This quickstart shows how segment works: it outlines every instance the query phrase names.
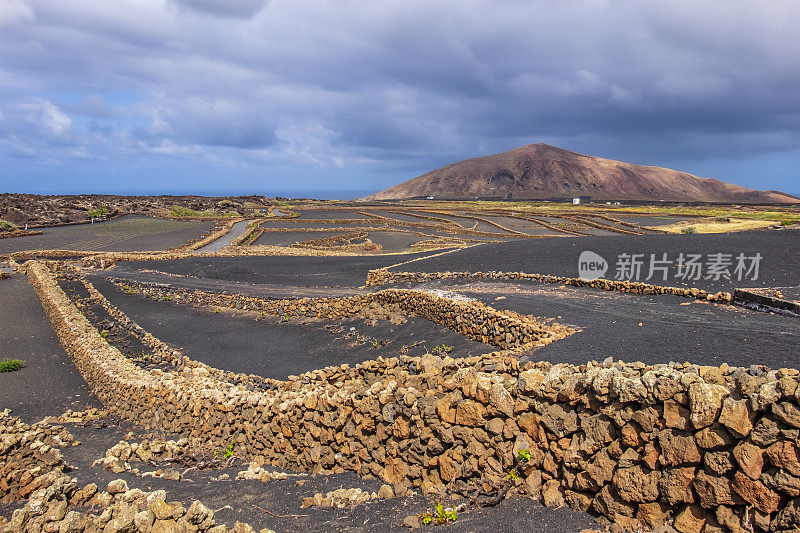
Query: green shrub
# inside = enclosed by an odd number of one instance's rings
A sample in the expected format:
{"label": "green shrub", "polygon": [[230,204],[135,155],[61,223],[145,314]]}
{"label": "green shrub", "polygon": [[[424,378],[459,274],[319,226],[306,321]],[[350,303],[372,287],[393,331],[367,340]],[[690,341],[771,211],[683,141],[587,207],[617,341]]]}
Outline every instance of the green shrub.
{"label": "green shrub", "polygon": [[681,233],[686,234],[696,234],[697,232],[696,228],[692,227],[686,227],[681,230]]}
{"label": "green shrub", "polygon": [[224,458],[230,458],[234,456],[234,446],[231,442],[227,447],[223,455]]}
{"label": "green shrub", "polygon": [[9,372],[16,371],[20,369],[24,366],[24,361],[17,359],[3,359],[0,363],[0,372]]}
{"label": "green shrub", "polygon": [[216,210],[211,208],[200,211],[176,205],[173,205],[170,209],[170,215],[176,218],[182,218],[186,217],[197,218],[204,218],[224,216],[227,217],[236,217],[240,215],[237,212],[231,211],[224,213],[219,212]]}
{"label": "green shrub", "polygon": [[453,346],[450,346],[443,344],[434,347],[431,352],[434,356],[435,355],[443,356],[449,353],[453,350]]}
{"label": "green shrub", "polygon": [[111,210],[106,206],[101,206],[88,209],[88,213],[90,217],[95,218],[99,218],[104,216],[108,214]]}
{"label": "green shrub", "polygon": [[13,231],[17,229],[17,227],[13,224],[7,221],[0,219],[0,231]]}

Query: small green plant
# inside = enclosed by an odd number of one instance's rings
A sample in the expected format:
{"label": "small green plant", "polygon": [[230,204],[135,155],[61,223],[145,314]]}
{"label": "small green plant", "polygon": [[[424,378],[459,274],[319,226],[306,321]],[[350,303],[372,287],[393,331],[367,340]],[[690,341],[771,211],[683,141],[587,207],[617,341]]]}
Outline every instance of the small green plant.
{"label": "small green plant", "polygon": [[681,233],[686,234],[696,234],[697,232],[696,228],[694,227],[686,227],[681,230]]}
{"label": "small green plant", "polygon": [[519,462],[524,462],[526,463],[530,461],[531,457],[530,451],[526,449],[520,449],[518,452],[518,458]]}
{"label": "small green plant", "polygon": [[7,221],[0,219],[0,231],[13,231],[17,229],[17,227],[13,224]]}
{"label": "small green plant", "polygon": [[214,310],[215,315],[216,314],[221,312],[222,311],[218,308]]}
{"label": "small green plant", "polygon": [[519,480],[519,476],[516,471],[512,469],[507,472],[507,478],[511,481],[515,482]]}
{"label": "small green plant", "polygon": [[223,458],[227,459],[233,457],[234,455],[234,447],[233,443],[232,443],[227,446],[223,455]]}
{"label": "small green plant", "polygon": [[435,505],[435,512],[434,519],[438,526],[450,522],[455,522],[457,519],[457,515],[456,511],[451,508],[444,508],[441,502],[437,501]]}
{"label": "small green plant", "polygon": [[16,371],[20,369],[24,366],[24,361],[17,359],[3,359],[0,363],[0,372],[11,372]]}
{"label": "small green plant", "polygon": [[442,345],[438,345],[433,348],[431,353],[435,355],[444,355],[449,353],[453,350],[453,346],[448,346],[444,344],[440,344]]}
{"label": "small green plant", "polygon": [[124,293],[129,294],[137,294],[140,292],[139,291],[134,289],[131,287],[127,285],[124,285],[122,289]]}
{"label": "small green plant", "polygon": [[100,331],[99,334],[102,338],[107,338],[109,334],[110,333],[106,330],[102,330],[104,331]]}
{"label": "small green plant", "polygon": [[457,521],[457,512],[453,509],[444,507],[441,502],[437,501],[434,508],[433,512],[425,512],[418,515],[418,518],[421,523],[426,526],[433,524],[438,526]]}
{"label": "small green plant", "polygon": [[90,208],[88,209],[88,213],[91,218],[100,218],[108,214],[111,210],[106,206],[102,206]]}

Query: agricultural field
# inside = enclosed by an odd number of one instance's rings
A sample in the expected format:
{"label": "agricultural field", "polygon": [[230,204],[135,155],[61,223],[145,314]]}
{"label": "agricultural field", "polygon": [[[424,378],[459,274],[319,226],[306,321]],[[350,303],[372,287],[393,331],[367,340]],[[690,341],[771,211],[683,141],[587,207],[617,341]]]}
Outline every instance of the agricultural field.
{"label": "agricultural field", "polygon": [[[245,200],[186,200],[175,209],[160,199],[147,217],[123,202],[111,203],[120,213],[105,222],[39,227],[40,233],[0,238],[0,362],[0,479],[0,517],[59,523],[100,523],[114,531],[161,526],[204,532],[224,523],[235,531],[399,531],[440,526],[443,531],[784,531],[800,525],[797,497],[800,378],[800,212],[795,208],[566,205],[529,202],[317,202],[249,197]],[[39,485],[55,490],[45,513],[35,514]]]}

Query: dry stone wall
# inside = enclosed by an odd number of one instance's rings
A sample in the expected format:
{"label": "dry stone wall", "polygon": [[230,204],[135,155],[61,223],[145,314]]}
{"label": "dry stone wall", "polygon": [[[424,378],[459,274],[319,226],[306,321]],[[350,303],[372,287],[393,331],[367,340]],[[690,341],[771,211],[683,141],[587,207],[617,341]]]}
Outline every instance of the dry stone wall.
{"label": "dry stone wall", "polygon": [[545,345],[573,333],[574,329],[555,323],[544,323],[533,317],[506,310],[500,311],[476,301],[452,299],[421,291],[392,289],[346,298],[265,299],[234,294],[218,293],[184,289],[154,284],[137,283],[124,280],[114,280],[118,285],[126,290],[133,290],[154,299],[261,312],[276,316],[305,317],[339,319],[362,315],[372,305],[396,307],[406,316],[418,316],[445,326],[460,334],[501,349],[522,350]]}
{"label": "dry stone wall", "polygon": [[413,487],[429,493],[500,484],[524,461],[514,491],[542,499],[547,505],[564,505],[595,512],[629,530],[654,527],[669,519],[680,532],[751,531],[793,531],[800,527],[800,390],[797,369],[709,367],[675,363],[650,366],[609,361],[576,366],[543,362],[521,365],[515,356],[494,354],[458,360],[437,357],[377,359],[352,367],[345,365],[317,370],[289,379],[274,391],[255,392],[215,380],[204,365],[188,366],[177,372],[141,371],[105,342],[61,291],[46,266],[28,262],[27,271],[64,346],[99,398],[115,413],[127,419],[189,438],[200,436],[221,447],[233,443],[242,454],[282,468],[316,472],[351,471],[384,479],[398,496]]}
{"label": "dry stone wall", "polygon": [[349,232],[337,234],[325,237],[298,242],[290,245],[294,247],[321,248],[325,248],[335,246],[350,245],[352,240],[367,238],[368,234],[366,231],[349,231]]}
{"label": "dry stone wall", "polygon": [[28,236],[42,235],[43,233],[42,231],[34,230],[16,230],[12,231],[0,231],[0,239]]}
{"label": "dry stone wall", "polygon": [[407,283],[422,283],[434,280],[522,280],[602,289],[609,291],[618,291],[627,293],[649,295],[666,294],[699,299],[717,303],[730,304],[734,301],[731,293],[723,292],[711,293],[702,289],[677,287],[661,286],[638,282],[609,280],[605,279],[588,280],[584,279],[533,273],[492,271],[486,272],[395,272],[384,269],[368,271],[366,286],[374,286]]}
{"label": "dry stone wall", "polygon": [[[13,511],[9,520],[0,516],[0,533],[79,532],[136,532],[143,533],[173,531],[184,531],[218,533],[255,533],[250,525],[237,522],[231,527],[216,524],[213,511],[197,500],[187,505],[176,501],[167,502],[165,490],[146,492],[135,488],[129,489],[126,482],[120,479],[111,481],[104,490],[92,482],[80,488],[76,479],[66,474],[71,469],[63,460],[59,447],[78,444],[64,428],[44,422],[28,425],[0,410],[0,502],[7,504],[26,499],[25,505]],[[275,533],[263,529],[261,533]]]}
{"label": "dry stone wall", "polygon": [[634,231],[606,224],[599,223],[591,219],[587,216],[579,215],[572,215],[562,214],[558,216],[565,220],[574,222],[605,231],[629,235],[642,235],[642,232],[638,231]]}

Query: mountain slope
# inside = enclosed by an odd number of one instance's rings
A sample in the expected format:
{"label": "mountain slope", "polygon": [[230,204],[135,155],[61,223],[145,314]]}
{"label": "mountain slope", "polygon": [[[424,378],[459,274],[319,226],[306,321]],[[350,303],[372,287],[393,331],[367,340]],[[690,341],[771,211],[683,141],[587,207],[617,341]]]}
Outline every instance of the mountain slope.
{"label": "mountain slope", "polygon": [[367,197],[365,200],[388,200],[432,196],[443,199],[501,198],[530,199],[544,199],[552,197],[572,197],[587,195],[598,200],[628,200],[751,203],[793,203],[798,201],[796,197],[773,191],[759,191],[660,167],[642,166],[580,154],[544,144],[532,144],[504,153],[471,159],[448,165]]}

